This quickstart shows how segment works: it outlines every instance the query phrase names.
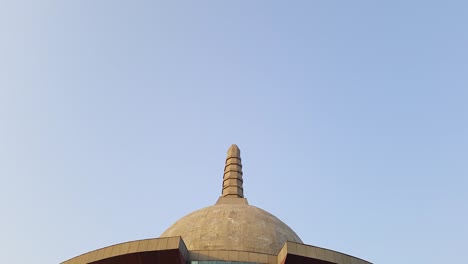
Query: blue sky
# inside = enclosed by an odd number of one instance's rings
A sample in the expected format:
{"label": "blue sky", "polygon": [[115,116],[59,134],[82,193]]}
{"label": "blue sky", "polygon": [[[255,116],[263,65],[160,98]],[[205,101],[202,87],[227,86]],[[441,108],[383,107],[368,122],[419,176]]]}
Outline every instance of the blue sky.
{"label": "blue sky", "polygon": [[0,263],[57,263],[94,249],[130,240],[157,237],[177,219],[194,210],[214,204],[220,193],[225,154],[230,144],[235,143],[241,148],[244,168],[244,190],[249,202],[274,214],[294,229],[305,243],[354,255],[379,264],[402,263],[447,263],[463,261],[468,243],[468,104],[468,4],[464,1],[167,1],[4,1],[0,2],[0,218]]}

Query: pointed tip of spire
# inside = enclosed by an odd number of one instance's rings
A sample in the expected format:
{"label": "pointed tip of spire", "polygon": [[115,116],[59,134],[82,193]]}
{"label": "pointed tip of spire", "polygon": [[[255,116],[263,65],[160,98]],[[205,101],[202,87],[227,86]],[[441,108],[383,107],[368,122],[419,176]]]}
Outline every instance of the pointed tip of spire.
{"label": "pointed tip of spire", "polygon": [[240,151],[239,147],[235,144],[232,144],[228,150],[227,152],[227,156],[228,158],[232,158],[233,157],[241,159],[240,158]]}
{"label": "pointed tip of spire", "polygon": [[236,144],[232,144],[229,149],[236,148],[234,149],[239,149],[237,145]]}

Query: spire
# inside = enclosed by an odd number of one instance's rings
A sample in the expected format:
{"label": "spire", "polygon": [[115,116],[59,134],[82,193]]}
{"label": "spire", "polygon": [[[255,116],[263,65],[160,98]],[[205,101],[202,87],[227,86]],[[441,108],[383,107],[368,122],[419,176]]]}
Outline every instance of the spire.
{"label": "spire", "polygon": [[229,149],[227,153],[227,156],[225,164],[224,172],[222,193],[222,197],[240,198],[244,198],[243,191],[243,181],[242,174],[243,176],[240,154],[240,150],[237,145],[233,144]]}

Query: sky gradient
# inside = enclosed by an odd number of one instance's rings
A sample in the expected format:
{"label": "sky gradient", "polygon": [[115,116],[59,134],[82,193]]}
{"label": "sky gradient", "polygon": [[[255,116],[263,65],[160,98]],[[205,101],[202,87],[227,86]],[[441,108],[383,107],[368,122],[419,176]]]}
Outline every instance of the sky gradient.
{"label": "sky gradient", "polygon": [[48,1],[0,0],[0,263],[59,263],[82,253],[113,244],[132,240],[157,237],[176,220],[194,210],[214,204],[221,193],[224,160],[228,147],[234,143],[240,147],[243,163],[245,196],[251,204],[271,212],[290,226],[306,244],[333,249],[380,264],[432,264],[464,262],[468,240],[468,3],[464,1],[263,1]]}

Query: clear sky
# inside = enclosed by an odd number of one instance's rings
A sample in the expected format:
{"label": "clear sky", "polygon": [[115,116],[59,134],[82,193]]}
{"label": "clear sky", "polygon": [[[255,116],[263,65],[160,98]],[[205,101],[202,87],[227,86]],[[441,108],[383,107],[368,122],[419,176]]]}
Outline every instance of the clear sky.
{"label": "clear sky", "polygon": [[220,194],[225,155],[229,146],[236,142],[242,151],[245,194],[251,204],[269,211],[293,228],[305,243],[354,255],[378,264],[411,263],[465,263],[468,242],[468,5],[466,1],[166,1],[47,1],[0,0],[0,263],[57,263],[98,248],[131,240],[157,237],[176,220],[194,210],[214,204]]}

